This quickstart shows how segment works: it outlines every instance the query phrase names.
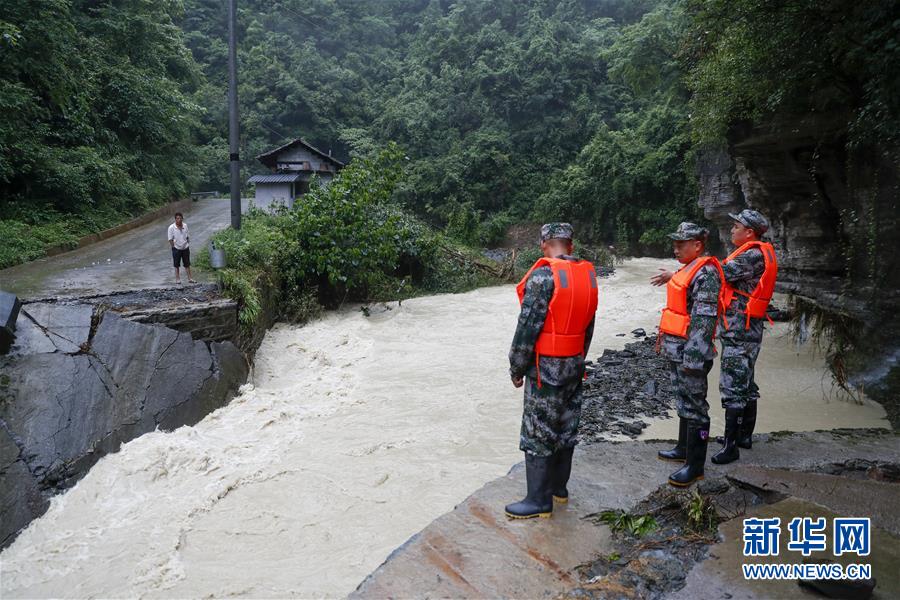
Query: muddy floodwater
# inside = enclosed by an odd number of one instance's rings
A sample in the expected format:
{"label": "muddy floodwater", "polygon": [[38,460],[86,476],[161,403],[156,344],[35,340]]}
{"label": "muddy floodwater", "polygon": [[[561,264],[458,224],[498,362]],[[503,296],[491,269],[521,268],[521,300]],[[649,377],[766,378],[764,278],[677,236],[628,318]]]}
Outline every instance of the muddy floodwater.
{"label": "muddy floodwater", "polygon": [[[488,481],[504,474],[522,457],[517,447],[522,394],[508,382],[506,355],[518,310],[512,285],[460,294],[428,297],[372,308],[369,318],[353,307],[304,326],[279,325],[269,332],[258,353],[252,380],[236,399],[195,426],[144,435],[101,460],[73,489],[53,499],[49,512],[32,523],[0,557],[2,597],[75,597],[344,596],[399,545]],[[887,426],[883,410],[876,404],[855,405],[832,397],[822,361],[807,348],[796,349],[782,325],[768,333],[757,371],[761,391],[760,430]],[[601,283],[599,316],[590,359],[606,348],[621,348],[631,337],[616,337],[637,327],[654,330],[665,292],[646,283],[658,267],[674,262],[635,258]],[[660,437],[675,431],[672,419],[649,426],[645,436]],[[716,392],[710,398],[714,422],[722,423]]]}

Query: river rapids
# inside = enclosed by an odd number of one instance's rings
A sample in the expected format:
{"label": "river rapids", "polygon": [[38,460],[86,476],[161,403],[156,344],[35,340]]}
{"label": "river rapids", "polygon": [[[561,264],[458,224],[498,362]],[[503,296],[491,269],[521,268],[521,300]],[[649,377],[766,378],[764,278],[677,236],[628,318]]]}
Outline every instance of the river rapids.
{"label": "river rapids", "polygon": [[[268,333],[256,357],[252,379],[232,402],[193,426],[144,435],[99,461],[74,488],[54,498],[47,513],[32,523],[0,557],[0,589],[3,597],[338,597],[346,595],[394,549],[483,484],[506,473],[522,457],[517,447],[522,394],[509,383],[507,353],[518,309],[513,286],[499,286],[463,294],[433,296],[373,307],[368,318],[355,306],[303,326],[278,325]],[[807,348],[796,348],[781,325],[768,332],[757,371],[761,393],[759,430],[886,426],[883,408],[873,403],[857,405],[832,398],[821,358]],[[638,259],[627,261],[612,278],[601,280],[598,320],[590,359],[606,348],[621,348],[632,336],[616,336],[638,327],[653,331],[665,292],[646,283],[657,268],[674,266],[672,260]],[[644,436],[671,436],[677,426],[671,419],[652,423]],[[713,429],[722,427],[715,378],[710,378]]]}

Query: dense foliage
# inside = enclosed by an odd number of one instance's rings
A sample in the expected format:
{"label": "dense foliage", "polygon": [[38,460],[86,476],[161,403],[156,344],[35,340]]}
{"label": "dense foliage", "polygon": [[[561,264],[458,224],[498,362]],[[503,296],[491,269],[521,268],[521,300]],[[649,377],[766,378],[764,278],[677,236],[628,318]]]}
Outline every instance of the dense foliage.
{"label": "dense foliage", "polygon": [[[342,158],[367,155],[391,140],[399,143],[409,158],[407,176],[395,194],[403,205],[459,240],[473,244],[496,244],[510,223],[563,217],[578,222],[597,239],[634,247],[659,241],[661,233],[692,211],[692,178],[686,165],[686,97],[674,65],[679,20],[670,2],[622,0],[589,2],[550,0],[464,0],[457,2],[399,0],[359,3],[348,0],[263,2],[242,2],[239,16],[242,120],[245,130],[244,154],[249,157],[299,135]],[[220,108],[225,76],[225,24],[219,1],[189,0],[185,23],[189,45],[209,76],[202,101],[214,100]],[[207,187],[224,186],[224,115],[219,107],[206,114]]]}
{"label": "dense foliage", "polygon": [[883,147],[896,147],[900,137],[900,3],[890,0],[791,0],[783,3],[766,0],[687,0],[690,17],[685,58],[693,95],[692,109],[698,141],[720,140],[734,123],[744,120],[757,122],[780,120],[787,126],[809,114],[823,114],[848,131],[851,145],[875,143]]}
{"label": "dense foliage", "polygon": [[[399,205],[464,244],[495,245],[511,224],[558,219],[572,220],[591,241],[616,244],[622,252],[654,252],[664,249],[664,233],[685,218],[699,219],[692,155],[695,145],[721,141],[733,123],[815,113],[839,114],[854,141],[896,145],[899,130],[900,4],[886,0],[853,3],[848,0],[407,0],[241,0],[238,15],[242,148],[246,174],[265,170],[252,157],[293,137],[302,137],[342,159],[374,156],[393,141],[404,151],[404,178],[391,188]],[[0,252],[0,266],[41,255],[46,244],[74,242],[79,235],[108,226],[191,189],[227,189],[226,10],[221,0],[7,0],[0,9],[0,234],[7,240]]]}
{"label": "dense foliage", "polygon": [[696,186],[691,163],[691,137],[687,106],[688,98],[677,59],[685,18],[677,4],[663,3],[636,23],[622,28],[612,44],[600,54],[608,64],[610,82],[623,88],[626,101],[616,116],[616,123],[602,123],[571,165],[553,174],[548,190],[541,196],[535,212],[546,219],[559,218],[583,223],[595,239],[617,242],[621,251],[634,253],[651,252],[667,246],[666,234],[685,219],[701,220],[702,216],[696,204]]}
{"label": "dense foliage", "polygon": [[78,0],[4,0],[0,5],[0,152],[0,229],[6,242],[0,256],[0,268],[14,261],[17,255],[26,259],[41,255],[46,242],[71,242],[87,232],[111,225],[162,201],[186,195],[197,163],[191,138],[201,109],[191,99],[195,83],[203,76],[181,38],[181,4],[173,0],[121,0],[113,2]]}

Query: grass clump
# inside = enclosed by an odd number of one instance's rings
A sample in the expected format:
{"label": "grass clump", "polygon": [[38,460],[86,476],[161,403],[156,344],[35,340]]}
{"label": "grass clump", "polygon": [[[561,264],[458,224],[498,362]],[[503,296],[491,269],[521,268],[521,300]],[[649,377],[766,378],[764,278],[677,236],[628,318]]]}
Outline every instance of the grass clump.
{"label": "grass clump", "polygon": [[128,212],[100,206],[87,206],[80,212],[69,213],[59,211],[51,205],[31,204],[9,202],[0,204],[0,239],[4,240],[0,247],[0,269],[9,267],[43,257],[50,248],[61,246],[68,249],[74,249],[82,237],[105,230],[130,220],[136,216]]}
{"label": "grass clump", "polygon": [[703,495],[696,488],[692,490],[691,495],[686,505],[686,512],[689,524],[695,531],[715,531],[718,523],[717,514],[714,506],[709,498]]}
{"label": "grass clump", "polygon": [[600,513],[597,520],[608,525],[613,533],[624,532],[635,537],[642,537],[658,528],[658,524],[655,518],[651,515],[634,515],[622,510],[607,510]]}

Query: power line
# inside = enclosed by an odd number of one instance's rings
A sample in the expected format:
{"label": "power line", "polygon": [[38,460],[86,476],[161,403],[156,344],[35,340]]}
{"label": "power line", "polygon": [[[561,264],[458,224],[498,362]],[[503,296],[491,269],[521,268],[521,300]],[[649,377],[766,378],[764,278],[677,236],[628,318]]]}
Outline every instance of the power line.
{"label": "power line", "polygon": [[265,123],[259,120],[260,125],[271,132],[279,136],[279,141],[294,139],[289,137],[269,126]]}

